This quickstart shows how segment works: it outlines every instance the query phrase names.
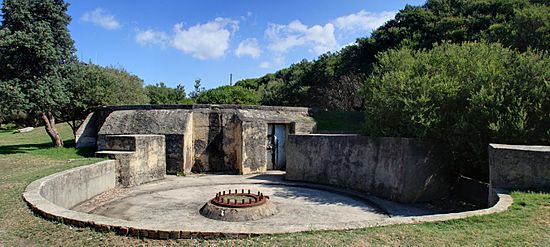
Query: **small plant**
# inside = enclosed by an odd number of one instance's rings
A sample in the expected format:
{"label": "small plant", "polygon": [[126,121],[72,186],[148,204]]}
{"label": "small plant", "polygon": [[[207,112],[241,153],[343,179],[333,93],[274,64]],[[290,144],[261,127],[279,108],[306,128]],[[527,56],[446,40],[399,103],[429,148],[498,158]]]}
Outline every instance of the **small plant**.
{"label": "small plant", "polygon": [[178,171],[176,175],[178,176],[182,176],[185,177],[187,175],[185,171]]}

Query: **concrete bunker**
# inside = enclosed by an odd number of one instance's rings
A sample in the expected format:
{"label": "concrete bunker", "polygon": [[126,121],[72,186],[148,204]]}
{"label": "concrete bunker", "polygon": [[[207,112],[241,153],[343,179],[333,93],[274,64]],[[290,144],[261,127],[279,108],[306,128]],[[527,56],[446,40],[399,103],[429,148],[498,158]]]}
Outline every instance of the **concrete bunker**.
{"label": "concrete bunker", "polygon": [[[308,108],[222,105],[148,105],[135,106],[101,107],[90,114],[77,134],[77,147],[97,146],[97,156],[107,156],[112,160],[55,174],[31,183],[24,194],[25,200],[34,211],[46,218],[77,226],[90,226],[103,230],[113,230],[120,234],[153,238],[170,238],[247,236],[259,234],[358,228],[390,224],[413,223],[452,219],[503,211],[511,204],[511,196],[489,185],[513,188],[506,170],[498,170],[491,178],[491,184],[482,184],[468,179],[454,177],[438,146],[429,142],[406,138],[378,138],[359,135],[345,135],[315,134],[315,123]],[[271,198],[275,207],[255,207],[244,216],[238,213],[213,224],[211,218],[217,218],[228,209],[215,204],[203,213],[210,214],[210,218],[202,217],[199,212],[215,194],[219,201],[221,191],[236,187],[262,191]],[[433,203],[450,193],[453,188],[481,204],[484,208],[460,209],[432,208]],[[499,160],[492,154],[489,167],[510,166],[516,167],[516,159]],[[149,214],[151,207],[168,210],[166,214]],[[492,144],[490,153],[505,152],[511,147],[498,149]],[[533,184],[548,184],[548,180],[544,177],[537,179]],[[120,195],[106,192],[124,188]],[[191,174],[185,177],[165,175],[182,173]],[[537,157],[546,161],[546,153],[540,152]],[[533,154],[522,152],[522,159]],[[192,175],[205,172],[217,175]],[[529,183],[530,173],[523,176]],[[537,164],[536,169],[549,170]],[[142,202],[148,202],[147,206],[139,208]]]}
{"label": "concrete bunker", "polygon": [[166,173],[171,174],[211,172],[238,174],[246,174],[262,172],[269,170],[284,170],[286,162],[285,156],[286,140],[289,134],[305,134],[312,133],[315,128],[315,121],[310,117],[309,108],[285,107],[245,106],[211,105],[172,105],[170,106],[130,106],[97,108],[87,119],[77,134],[77,147],[96,146],[99,151],[106,152],[112,146],[107,143],[118,135],[163,135],[165,141]]}

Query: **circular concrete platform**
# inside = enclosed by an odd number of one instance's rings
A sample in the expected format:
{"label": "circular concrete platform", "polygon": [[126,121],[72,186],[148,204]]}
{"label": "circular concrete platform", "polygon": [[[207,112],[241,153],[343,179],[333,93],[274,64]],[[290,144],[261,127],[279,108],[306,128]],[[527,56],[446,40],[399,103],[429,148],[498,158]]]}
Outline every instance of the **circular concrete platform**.
{"label": "circular concrete platform", "polygon": [[[286,184],[282,181],[260,181],[240,176],[215,175],[199,177],[170,177],[166,180],[135,187],[117,195],[91,205],[83,206],[77,206],[75,210],[98,215],[151,225],[161,228],[192,229],[205,232],[216,231],[264,233],[335,229],[344,229],[368,222],[375,223],[389,217],[366,201],[334,192],[312,188],[303,187],[290,183]],[[200,214],[199,210],[219,191],[241,188],[254,191],[262,191],[278,209],[278,213],[269,217],[252,221],[242,222],[228,222],[211,219]]]}
{"label": "circular concrete platform", "polygon": [[[279,172],[256,175],[197,175],[182,177],[169,176],[165,179],[126,189],[117,188],[106,191],[71,208],[64,207],[63,205],[87,195],[76,193],[87,187],[80,184],[83,174],[97,174],[92,172],[103,167],[107,170],[110,161],[104,161],[93,165],[71,169],[39,179],[28,185],[23,197],[33,212],[47,219],[79,227],[91,227],[100,231],[114,231],[121,235],[166,239],[191,238],[243,237],[264,234],[287,233],[317,230],[343,230],[385,225],[429,222],[463,218],[475,215],[481,215],[504,211],[512,204],[512,198],[504,191],[497,191],[498,201],[493,207],[477,210],[446,213],[414,204],[400,204],[362,193],[323,185],[287,181],[283,179],[284,173]],[[277,207],[278,213],[266,218],[244,222],[228,222],[206,218],[199,213],[200,208],[217,192],[231,189],[261,190]],[[96,186],[103,185],[103,180],[97,180]],[[72,186],[67,187],[67,182],[72,182]]]}

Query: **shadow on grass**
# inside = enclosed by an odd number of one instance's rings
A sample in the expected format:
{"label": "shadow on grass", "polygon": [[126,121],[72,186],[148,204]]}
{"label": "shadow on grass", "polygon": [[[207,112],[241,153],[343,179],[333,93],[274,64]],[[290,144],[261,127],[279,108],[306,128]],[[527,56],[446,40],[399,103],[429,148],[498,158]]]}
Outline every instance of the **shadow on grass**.
{"label": "shadow on grass", "polygon": [[[0,146],[0,154],[13,154],[32,153],[38,150],[47,150],[45,149],[57,150],[53,146],[51,142],[46,143],[26,144],[8,145]],[[75,152],[77,155],[85,157],[94,157],[95,152],[95,148],[91,147],[76,149],[75,148],[75,144],[74,140],[68,140],[64,142],[64,148],[71,149],[75,149]]]}

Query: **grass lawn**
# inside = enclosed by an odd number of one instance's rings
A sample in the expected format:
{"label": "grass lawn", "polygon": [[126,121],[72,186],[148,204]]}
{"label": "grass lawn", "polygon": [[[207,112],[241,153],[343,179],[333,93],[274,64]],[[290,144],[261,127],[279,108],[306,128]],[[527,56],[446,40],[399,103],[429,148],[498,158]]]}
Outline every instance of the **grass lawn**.
{"label": "grass lawn", "polygon": [[[87,228],[76,228],[45,220],[33,215],[22,200],[21,195],[27,185],[32,181],[59,171],[95,162],[99,159],[85,157],[90,154],[90,150],[80,151],[73,148],[50,149],[49,139],[41,127],[29,133],[15,134],[5,131],[0,133],[0,246],[95,246],[99,245],[110,246],[138,246],[205,245],[228,246],[244,245],[279,246],[325,246],[342,245],[359,246],[372,245],[473,246],[550,246],[550,194],[540,193],[513,192],[514,203],[508,212],[459,220],[413,225],[399,225],[344,231],[317,232],[264,236],[238,240],[230,239],[208,240],[171,240],[167,241],[140,239],[118,236],[113,233],[100,233]],[[72,137],[70,128],[62,123],[59,127],[63,137]]]}

